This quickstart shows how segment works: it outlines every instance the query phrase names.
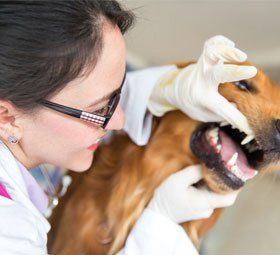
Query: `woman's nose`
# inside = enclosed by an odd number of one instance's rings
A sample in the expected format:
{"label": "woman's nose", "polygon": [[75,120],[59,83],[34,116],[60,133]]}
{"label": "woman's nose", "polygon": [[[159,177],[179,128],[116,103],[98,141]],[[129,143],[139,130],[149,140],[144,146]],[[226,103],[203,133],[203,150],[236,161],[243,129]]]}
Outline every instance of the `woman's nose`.
{"label": "woman's nose", "polygon": [[108,123],[106,127],[106,130],[118,130],[123,128],[125,121],[125,116],[123,110],[120,105],[119,103],[113,115]]}

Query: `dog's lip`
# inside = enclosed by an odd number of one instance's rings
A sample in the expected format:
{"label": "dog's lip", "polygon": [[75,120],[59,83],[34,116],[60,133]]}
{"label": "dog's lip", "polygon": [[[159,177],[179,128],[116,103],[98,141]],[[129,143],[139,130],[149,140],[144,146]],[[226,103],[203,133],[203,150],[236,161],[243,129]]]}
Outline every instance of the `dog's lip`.
{"label": "dog's lip", "polygon": [[[241,188],[245,182],[230,171],[222,158],[221,154],[217,152],[215,148],[210,144],[208,139],[206,138],[206,134],[207,130],[215,127],[219,127],[217,123],[205,123],[200,126],[194,131],[191,138],[190,145],[191,149],[195,156],[202,160],[210,171],[216,175],[222,180],[225,185],[234,190]],[[252,172],[257,173],[248,169],[244,172],[247,177],[245,179],[247,180],[253,177]]]}

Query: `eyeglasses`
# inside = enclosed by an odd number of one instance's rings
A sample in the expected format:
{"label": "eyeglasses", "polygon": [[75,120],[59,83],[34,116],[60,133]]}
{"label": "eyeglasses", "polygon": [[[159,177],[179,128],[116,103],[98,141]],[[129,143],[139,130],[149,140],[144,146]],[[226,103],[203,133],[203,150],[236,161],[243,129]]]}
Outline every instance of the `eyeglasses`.
{"label": "eyeglasses", "polygon": [[120,88],[112,94],[107,105],[104,107],[98,110],[91,113],[59,104],[43,99],[39,101],[39,105],[40,104],[51,109],[67,115],[73,116],[73,117],[81,119],[81,120],[93,123],[105,129],[113,114],[120,100],[121,91],[125,81],[126,76],[125,74]]}

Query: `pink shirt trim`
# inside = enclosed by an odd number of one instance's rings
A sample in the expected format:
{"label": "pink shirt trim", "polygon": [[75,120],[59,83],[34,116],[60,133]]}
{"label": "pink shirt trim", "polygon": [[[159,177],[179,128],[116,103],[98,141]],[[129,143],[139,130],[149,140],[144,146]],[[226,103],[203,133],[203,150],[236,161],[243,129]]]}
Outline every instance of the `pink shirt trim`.
{"label": "pink shirt trim", "polygon": [[3,196],[7,198],[12,200],[12,199],[8,193],[7,192],[5,188],[1,183],[0,185],[0,196]]}

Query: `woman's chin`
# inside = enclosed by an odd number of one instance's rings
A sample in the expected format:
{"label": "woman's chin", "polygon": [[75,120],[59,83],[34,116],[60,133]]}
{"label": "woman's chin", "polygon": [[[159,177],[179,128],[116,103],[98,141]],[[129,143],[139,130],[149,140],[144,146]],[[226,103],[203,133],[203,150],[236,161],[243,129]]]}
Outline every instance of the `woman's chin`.
{"label": "woman's chin", "polygon": [[81,157],[76,159],[75,161],[69,162],[68,163],[66,168],[69,170],[76,172],[83,172],[89,170],[92,164],[93,158],[95,153],[91,152],[85,157],[81,158]]}

